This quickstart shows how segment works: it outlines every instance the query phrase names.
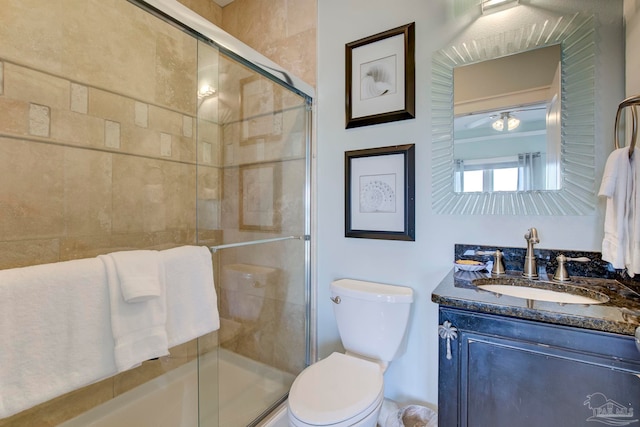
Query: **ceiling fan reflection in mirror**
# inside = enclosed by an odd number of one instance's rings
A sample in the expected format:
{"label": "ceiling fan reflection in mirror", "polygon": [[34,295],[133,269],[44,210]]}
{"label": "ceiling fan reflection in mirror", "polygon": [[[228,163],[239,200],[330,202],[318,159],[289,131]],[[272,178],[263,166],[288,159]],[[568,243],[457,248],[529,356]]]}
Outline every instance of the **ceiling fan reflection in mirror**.
{"label": "ceiling fan reflection in mirror", "polygon": [[545,120],[546,110],[546,105],[542,104],[538,104],[524,107],[516,107],[515,109],[505,110],[490,111],[457,116],[455,119],[455,130],[461,131],[464,130],[470,130],[485,126],[488,126],[496,131],[501,132],[505,130],[509,131],[513,131],[520,127],[521,124],[531,123]]}

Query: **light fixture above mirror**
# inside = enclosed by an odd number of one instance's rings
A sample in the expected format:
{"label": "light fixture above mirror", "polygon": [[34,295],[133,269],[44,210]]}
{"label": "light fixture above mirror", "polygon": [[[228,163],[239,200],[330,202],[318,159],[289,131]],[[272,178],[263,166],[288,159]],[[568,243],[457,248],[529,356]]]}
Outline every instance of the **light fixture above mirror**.
{"label": "light fixture above mirror", "polygon": [[[514,24],[510,30],[483,38],[459,39],[452,45],[435,53],[432,60],[432,204],[434,212],[444,214],[506,214],[529,215],[582,215],[592,213],[597,203],[595,192],[595,94],[594,90],[596,53],[595,44],[595,18],[577,13],[570,15],[549,16],[539,20],[529,19],[525,24]],[[510,191],[465,193],[454,191],[456,173],[453,150],[454,128],[453,95],[453,72],[454,68],[554,45],[559,43],[562,52],[561,65],[562,82],[561,95],[561,134],[560,161],[558,190]],[[508,11],[515,14],[520,8]]]}
{"label": "light fixture above mirror", "polygon": [[518,5],[518,0],[481,0],[481,6],[482,14],[492,13],[501,10]]}

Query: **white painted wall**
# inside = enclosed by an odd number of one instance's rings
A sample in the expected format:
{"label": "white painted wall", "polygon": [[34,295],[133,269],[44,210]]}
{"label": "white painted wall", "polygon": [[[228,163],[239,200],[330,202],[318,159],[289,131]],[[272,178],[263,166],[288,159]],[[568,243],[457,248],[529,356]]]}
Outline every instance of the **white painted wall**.
{"label": "white painted wall", "polygon": [[[346,277],[410,286],[416,291],[406,353],[391,365],[385,376],[386,397],[402,402],[437,404],[437,305],[431,302],[431,292],[452,267],[454,243],[463,243],[524,247],[524,234],[532,225],[538,228],[542,248],[599,250],[602,236],[603,204],[594,215],[575,217],[536,217],[435,215],[431,209],[431,176],[430,63],[432,53],[447,44],[468,22],[467,18],[454,19],[448,8],[453,3],[448,0],[318,0],[318,58],[316,167],[317,286],[318,300],[318,356],[324,357],[341,347],[329,297],[329,284],[334,279]],[[344,151],[408,143],[416,143],[416,242],[403,242],[348,238],[344,238]],[[346,130],[344,105],[345,95],[345,43],[416,21],[416,119]],[[599,12],[601,29],[596,90],[598,122],[596,127],[599,180],[602,167],[613,145],[611,137],[616,106],[623,94],[623,80],[614,67],[622,68],[624,46],[602,49],[602,44],[621,34],[608,28],[616,7],[621,15],[622,3],[617,0],[600,1]],[[594,0],[565,0],[562,7],[578,6],[582,10],[598,2]]]}

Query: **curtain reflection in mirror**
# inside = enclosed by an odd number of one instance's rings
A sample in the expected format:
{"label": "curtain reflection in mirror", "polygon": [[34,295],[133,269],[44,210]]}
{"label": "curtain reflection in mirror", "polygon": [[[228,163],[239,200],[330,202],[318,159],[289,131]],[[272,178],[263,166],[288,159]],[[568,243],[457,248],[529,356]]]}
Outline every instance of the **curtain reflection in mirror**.
{"label": "curtain reflection in mirror", "polygon": [[476,160],[468,160],[458,159],[454,160],[454,191],[467,193],[476,192],[521,191],[541,190],[545,188],[544,155],[539,152],[519,153],[516,158],[510,157]]}

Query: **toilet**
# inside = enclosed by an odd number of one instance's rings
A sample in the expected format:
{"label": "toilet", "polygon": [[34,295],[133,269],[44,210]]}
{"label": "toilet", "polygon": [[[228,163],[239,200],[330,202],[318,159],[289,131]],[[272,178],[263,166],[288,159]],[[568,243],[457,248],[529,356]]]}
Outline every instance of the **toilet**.
{"label": "toilet", "polygon": [[346,350],[344,354],[336,352],[304,369],[293,382],[288,396],[288,416],[290,426],[297,427],[329,426],[334,427],[356,426],[361,427],[375,427],[384,398],[384,384],[383,375],[389,363],[404,351],[404,339],[414,294],[411,288],[350,279],[340,279],[331,283],[331,298],[342,343]]}

